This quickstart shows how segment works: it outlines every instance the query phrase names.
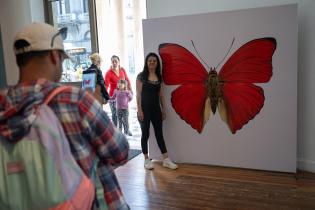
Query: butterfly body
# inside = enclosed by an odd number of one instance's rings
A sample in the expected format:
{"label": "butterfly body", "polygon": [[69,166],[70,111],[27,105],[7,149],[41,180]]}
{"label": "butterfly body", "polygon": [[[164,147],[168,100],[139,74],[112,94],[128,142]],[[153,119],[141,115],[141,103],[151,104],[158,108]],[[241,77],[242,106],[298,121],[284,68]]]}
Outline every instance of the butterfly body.
{"label": "butterfly body", "polygon": [[218,108],[222,120],[226,122],[233,134],[239,130],[259,113],[264,104],[265,99],[263,89],[252,83],[261,83],[268,82],[272,75],[272,56],[276,48],[276,40],[269,37],[267,38],[255,39],[241,46],[226,62],[218,73],[214,67],[208,72],[194,55],[185,48],[177,44],[169,43],[160,45],[159,50],[163,65],[163,77],[165,84],[172,85],[181,85],[172,92],[172,105],[179,116],[200,133],[201,133],[211,114],[215,114]]}
{"label": "butterfly body", "polygon": [[216,71],[213,67],[209,72],[208,77],[206,81],[206,86],[205,84],[207,91],[207,95],[210,100],[211,110],[214,115],[215,115],[218,104],[219,99],[222,97],[221,86],[222,86],[222,82],[220,82]]}

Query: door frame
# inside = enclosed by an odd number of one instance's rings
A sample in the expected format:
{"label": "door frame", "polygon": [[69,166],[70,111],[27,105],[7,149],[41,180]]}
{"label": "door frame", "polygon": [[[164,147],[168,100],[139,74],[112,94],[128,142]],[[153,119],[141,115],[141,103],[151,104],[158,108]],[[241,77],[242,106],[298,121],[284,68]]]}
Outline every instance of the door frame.
{"label": "door frame", "polygon": [[0,79],[0,88],[2,88],[6,86],[7,85],[6,80],[6,73],[4,60],[3,47],[2,42],[2,38],[1,25],[0,28],[0,76],[1,74]]}

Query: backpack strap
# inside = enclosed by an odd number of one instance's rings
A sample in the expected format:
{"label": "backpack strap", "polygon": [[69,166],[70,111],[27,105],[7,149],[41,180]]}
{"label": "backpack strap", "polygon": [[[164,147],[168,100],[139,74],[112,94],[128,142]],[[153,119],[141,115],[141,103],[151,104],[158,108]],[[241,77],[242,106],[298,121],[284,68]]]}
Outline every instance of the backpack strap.
{"label": "backpack strap", "polygon": [[[96,188],[94,184],[84,173],[82,170],[82,172],[83,176],[81,181],[80,184],[76,190],[74,195],[68,200],[55,207],[50,208],[47,210],[80,210],[91,209],[91,208],[97,200],[96,192]],[[50,92],[48,96],[45,99],[43,103],[47,106],[51,100],[57,95],[62,92],[66,90],[70,90],[73,88],[70,86],[59,86]]]}
{"label": "backpack strap", "polygon": [[59,86],[49,93],[49,95],[45,98],[44,103],[44,104],[48,105],[49,102],[57,95],[61,92],[62,92],[68,89],[72,89],[71,88],[70,86]]}

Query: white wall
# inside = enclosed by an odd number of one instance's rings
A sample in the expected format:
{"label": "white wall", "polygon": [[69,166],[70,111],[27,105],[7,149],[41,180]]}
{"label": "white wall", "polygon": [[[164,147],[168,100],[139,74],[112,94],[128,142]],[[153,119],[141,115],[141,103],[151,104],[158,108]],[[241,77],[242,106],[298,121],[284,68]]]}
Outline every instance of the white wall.
{"label": "white wall", "polygon": [[315,1],[311,0],[261,0],[257,1],[247,0],[193,0],[147,0],[147,17],[152,18],[173,16],[193,14],[240,9],[250,8],[279,5],[291,3],[298,3],[299,34],[298,47],[298,130],[297,134],[298,148],[298,168],[307,171],[315,172],[315,131],[314,127],[315,121],[315,111],[311,108],[315,107],[315,97],[313,93],[315,92],[315,83],[311,83],[315,80],[315,71],[313,71],[315,64],[315,40],[311,38],[315,36]]}
{"label": "white wall", "polygon": [[13,43],[14,37],[21,27],[34,21],[44,22],[44,17],[43,0],[0,0],[0,12],[1,28],[2,38],[3,44],[4,58],[6,73],[6,78],[7,84],[12,85],[16,83],[19,75],[17,66],[15,60],[13,49]]}
{"label": "white wall", "polygon": [[[215,66],[220,60],[234,36],[235,41],[230,53],[223,63],[228,63],[231,58],[244,43],[259,37],[274,37],[277,41],[277,49],[272,58],[273,74],[271,81],[264,84],[256,84],[264,89],[265,100],[264,105],[257,116],[233,135],[215,113],[205,125],[203,131],[199,134],[181,119],[177,113],[183,113],[179,110],[175,111],[172,107],[171,96],[177,91],[176,86],[165,85],[166,108],[167,118],[164,123],[164,133],[168,150],[172,159],[181,163],[194,163],[266,170],[288,172],[296,172],[297,131],[297,4],[290,5],[207,13],[203,14],[156,18],[143,21],[145,54],[157,51],[158,44],[171,42],[179,44],[197,56],[189,40],[193,40],[200,55],[209,66]],[[160,151],[154,149],[155,136],[151,135],[150,143],[150,158],[159,159]],[[185,61],[180,61],[179,56],[174,54],[176,62],[189,66]],[[220,64],[217,69],[220,78],[222,68]],[[189,99],[193,96],[186,92],[185,99]],[[207,72],[212,68],[204,66]],[[190,105],[198,105],[191,100]],[[196,72],[198,68],[191,68]],[[235,106],[231,102],[229,106]],[[171,53],[166,52],[169,57]]]}

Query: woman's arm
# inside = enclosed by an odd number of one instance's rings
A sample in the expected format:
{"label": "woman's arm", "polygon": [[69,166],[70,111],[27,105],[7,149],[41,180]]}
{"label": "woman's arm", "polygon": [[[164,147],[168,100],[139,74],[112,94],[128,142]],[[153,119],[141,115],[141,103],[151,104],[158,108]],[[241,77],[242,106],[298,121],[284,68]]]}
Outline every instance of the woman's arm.
{"label": "woman's arm", "polygon": [[133,95],[131,91],[127,90],[128,96],[128,100],[131,101],[133,97]]}
{"label": "woman's arm", "polygon": [[107,102],[109,99],[110,98],[108,93],[105,87],[105,82],[102,75],[102,71],[99,69],[95,70],[97,71],[97,84],[99,84],[101,88],[101,92],[103,97]]}
{"label": "woman's arm", "polygon": [[139,120],[143,120],[144,118],[143,112],[141,104],[141,100],[142,86],[142,82],[141,80],[137,78],[136,83],[136,97],[137,107],[138,113],[137,111],[138,117]]}
{"label": "woman's arm", "polygon": [[161,83],[161,87],[159,97],[160,97],[160,101],[162,114],[162,119],[164,120],[166,117],[166,110],[165,112],[166,108],[166,105],[164,93],[164,87],[163,83]]}

